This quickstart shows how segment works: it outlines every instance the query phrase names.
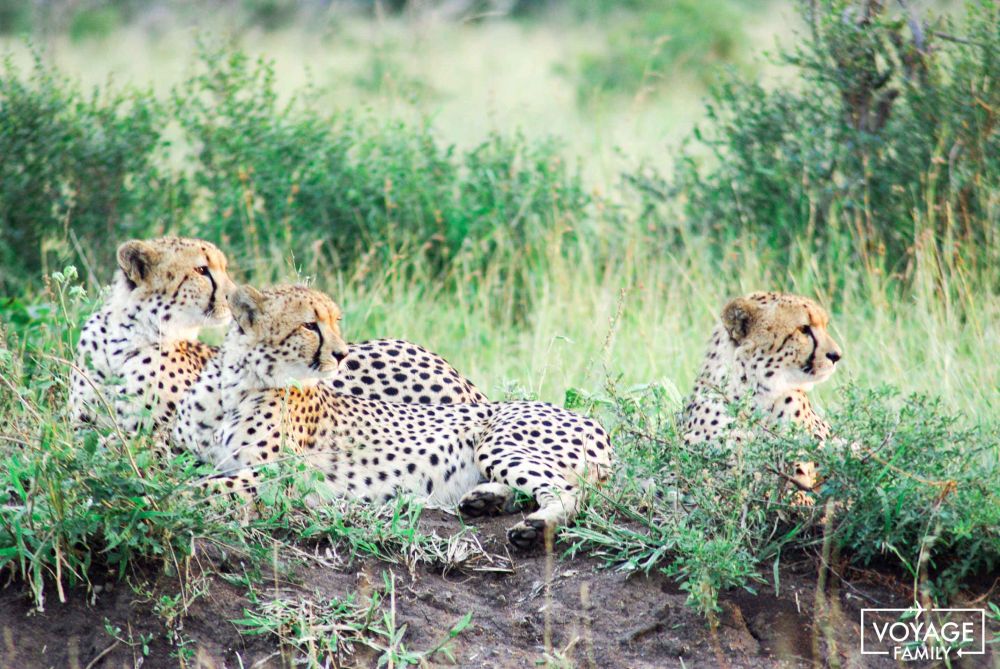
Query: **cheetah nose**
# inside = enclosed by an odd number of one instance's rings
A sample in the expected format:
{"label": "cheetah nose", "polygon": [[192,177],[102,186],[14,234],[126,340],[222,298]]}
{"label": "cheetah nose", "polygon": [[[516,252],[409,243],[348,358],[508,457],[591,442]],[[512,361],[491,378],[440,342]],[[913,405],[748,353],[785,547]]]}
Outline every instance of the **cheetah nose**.
{"label": "cheetah nose", "polygon": [[835,352],[831,351],[826,354],[826,357],[834,364],[838,362],[842,357],[842,356],[839,352]]}
{"label": "cheetah nose", "polygon": [[344,358],[346,358],[348,354],[348,351],[334,351],[332,354],[336,360],[338,364],[342,362]]}

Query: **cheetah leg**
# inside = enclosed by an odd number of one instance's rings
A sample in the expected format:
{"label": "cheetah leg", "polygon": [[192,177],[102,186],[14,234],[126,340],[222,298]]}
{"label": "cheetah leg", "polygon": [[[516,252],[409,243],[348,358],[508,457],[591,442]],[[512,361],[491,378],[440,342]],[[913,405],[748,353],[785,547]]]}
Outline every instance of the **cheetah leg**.
{"label": "cheetah leg", "polygon": [[557,526],[565,524],[576,515],[579,504],[579,487],[564,475],[565,468],[556,467],[549,457],[529,449],[512,449],[506,452],[493,453],[492,443],[485,441],[480,451],[479,465],[484,474],[496,485],[488,490],[514,491],[519,490],[529,494],[538,503],[538,509],[525,517],[523,521],[507,530],[508,540],[517,547],[526,548],[540,544],[544,539],[547,532],[552,532]]}
{"label": "cheetah leg", "polygon": [[479,517],[515,513],[518,509],[515,498],[516,490],[508,485],[491,481],[479,484],[463,496],[458,505],[460,513],[465,517]]}

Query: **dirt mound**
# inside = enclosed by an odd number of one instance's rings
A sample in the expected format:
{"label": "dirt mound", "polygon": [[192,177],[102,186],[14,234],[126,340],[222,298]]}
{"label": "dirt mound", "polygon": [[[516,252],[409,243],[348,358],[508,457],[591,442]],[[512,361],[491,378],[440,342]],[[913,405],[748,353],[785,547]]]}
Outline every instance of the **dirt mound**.
{"label": "dirt mound", "polygon": [[[406,624],[405,647],[419,651],[435,647],[460,618],[471,611],[472,623],[449,645],[459,667],[535,667],[547,657],[558,666],[659,668],[676,666],[771,667],[830,665],[834,653],[843,666],[894,666],[889,660],[858,655],[860,607],[907,606],[906,584],[864,579],[848,583],[838,579],[817,599],[815,563],[805,557],[779,568],[777,582],[761,584],[756,594],[740,590],[722,595],[718,626],[714,630],[684,603],[686,595],[665,575],[627,575],[603,568],[593,558],[560,559],[544,553],[508,556],[503,534],[509,519],[483,520],[478,531],[483,547],[501,557],[481,571],[447,573],[421,566],[413,570],[373,560],[356,561],[346,571],[305,565],[285,575],[253,584],[261,600],[280,590],[281,596],[321,601],[381,587],[383,571],[395,574],[394,615],[398,626]],[[173,627],[187,641],[192,658],[182,663],[163,623],[161,597],[177,594],[178,580],[161,576],[143,585],[148,594],[139,596],[128,584],[109,579],[99,584],[91,602],[82,588],[68,592],[65,605],[50,598],[43,613],[34,611],[21,584],[9,584],[0,594],[0,667],[26,669],[41,667],[89,669],[128,667],[292,667],[290,652],[268,636],[247,636],[233,621],[244,617],[244,608],[251,606],[246,587],[213,572],[200,583],[208,589]],[[445,533],[454,529],[455,518],[436,512],[424,512],[420,529]],[[365,650],[349,660],[358,666],[374,666],[377,656]],[[994,666],[989,654],[963,666]],[[433,658],[433,665],[450,665],[440,653]],[[116,632],[117,640],[106,631],[106,625]]]}

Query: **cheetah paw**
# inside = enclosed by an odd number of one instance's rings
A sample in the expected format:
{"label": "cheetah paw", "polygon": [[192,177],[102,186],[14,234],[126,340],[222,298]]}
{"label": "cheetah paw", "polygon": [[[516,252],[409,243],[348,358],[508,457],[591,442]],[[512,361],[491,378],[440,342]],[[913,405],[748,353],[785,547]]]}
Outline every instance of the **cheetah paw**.
{"label": "cheetah paw", "polygon": [[509,497],[492,492],[472,490],[459,501],[459,511],[462,516],[470,518],[499,515],[505,512]]}
{"label": "cheetah paw", "polygon": [[793,506],[802,507],[811,507],[815,505],[815,500],[804,491],[800,490],[793,495],[792,502]]}
{"label": "cheetah paw", "polygon": [[546,532],[548,527],[545,521],[540,519],[525,519],[525,520],[510,528],[507,533],[508,541],[517,548],[525,550],[533,548],[543,543]]}

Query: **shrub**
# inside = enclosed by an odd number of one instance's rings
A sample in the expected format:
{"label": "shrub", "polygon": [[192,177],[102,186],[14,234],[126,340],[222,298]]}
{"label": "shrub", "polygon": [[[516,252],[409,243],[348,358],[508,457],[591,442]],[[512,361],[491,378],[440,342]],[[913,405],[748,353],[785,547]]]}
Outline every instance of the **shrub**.
{"label": "shrub", "polygon": [[995,194],[1000,182],[1000,127],[997,123],[1000,89],[994,75],[1000,62],[1000,14],[996,2],[970,3],[961,28],[945,18],[938,29],[907,15],[890,15],[882,3],[824,0],[807,19],[810,30],[791,47],[780,50],[777,62],[793,67],[797,78],[772,88],[731,75],[713,91],[704,128],[693,135],[680,163],[674,192],[685,194],[682,206],[691,226],[726,240],[739,231],[750,231],[775,248],[792,249],[802,244],[821,255],[847,241],[855,256],[900,270],[919,244],[933,243],[953,255],[956,240],[982,244],[1000,228]]}
{"label": "shrub", "polygon": [[[205,237],[221,244],[249,272],[287,257],[306,267],[348,268],[360,256],[389,265],[399,254],[418,254],[426,261],[427,275],[443,279],[456,264],[475,273],[485,271],[499,243],[516,250],[505,266],[515,293],[527,269],[545,260],[540,249],[586,223],[591,201],[576,170],[561,159],[557,142],[495,134],[467,152],[442,144],[427,124],[376,120],[372,116],[325,112],[311,90],[287,104],[279,104],[271,64],[252,60],[240,51],[204,48],[199,71],[175,89],[168,103],[136,90],[94,92],[90,97],[39,61],[26,82],[8,61],[0,85],[0,101],[5,111],[0,132],[0,221],[0,289],[12,289],[51,263],[78,260],[96,273],[95,282],[108,280],[115,245],[127,237],[174,232]],[[165,139],[165,129],[175,122],[180,133],[175,151]]]}
{"label": "shrub", "polygon": [[122,24],[122,18],[116,6],[99,6],[90,8],[83,8],[75,11],[69,24],[69,35],[72,41],[81,41],[89,39],[105,39]]}
{"label": "shrub", "polygon": [[191,163],[191,178],[206,196],[198,231],[262,257],[262,250],[274,244],[302,259],[321,243],[328,249],[326,258],[342,268],[354,255],[380,249],[386,257],[405,244],[430,247],[429,259],[439,271],[449,257],[465,247],[485,243],[501,229],[525,248],[539,232],[554,228],[563,211],[575,215],[589,203],[578,178],[558,156],[558,146],[551,142],[531,143],[521,137],[494,136],[465,154],[440,144],[430,127],[342,114],[323,114],[308,93],[290,105],[278,105],[270,64],[250,61],[242,52],[205,52],[201,60],[204,69],[174,93],[174,108],[190,145],[197,147]]}
{"label": "shrub", "polygon": [[23,33],[30,32],[32,25],[32,14],[30,5],[20,0],[0,0],[0,35]]}
{"label": "shrub", "polygon": [[295,19],[299,4],[291,0],[242,0],[241,5],[247,15],[247,19],[251,24],[260,26],[266,30],[276,30],[286,26]]}
{"label": "shrub", "polygon": [[108,267],[115,240],[147,233],[157,225],[170,224],[175,204],[171,198],[173,187],[170,177],[157,167],[157,158],[166,144],[161,131],[166,121],[160,106],[148,92],[106,90],[86,96],[75,85],[37,60],[29,76],[23,80],[8,58],[0,82],[0,180],[0,291],[11,289],[48,266],[62,267],[67,259],[81,259],[84,267]]}
{"label": "shrub", "polygon": [[[570,553],[585,550],[628,572],[658,570],[677,578],[695,608],[712,617],[720,591],[735,587],[751,588],[762,562],[773,561],[784,551],[804,548],[821,542],[826,531],[842,557],[855,564],[884,563],[903,566],[923,593],[945,602],[963,583],[1000,565],[1000,470],[997,466],[1000,438],[995,426],[969,427],[927,397],[913,396],[900,400],[890,388],[863,391],[849,386],[843,393],[843,405],[831,416],[836,440],[822,448],[794,429],[776,434],[756,429],[757,419],[751,416],[744,428],[756,437],[743,443],[737,453],[720,444],[687,448],[675,430],[674,405],[662,387],[651,386],[624,393],[613,392],[595,404],[612,415],[613,437],[621,463],[615,484],[605,488],[577,526],[562,531],[571,542]],[[791,458],[813,459],[824,478],[813,512],[793,507],[778,471],[789,471]],[[828,524],[818,522],[827,507],[833,513]]]}
{"label": "shrub", "polygon": [[742,41],[740,9],[733,2],[701,3],[694,0],[683,0],[679,2],[658,2],[628,11],[614,22],[608,36],[608,44],[603,51],[584,55],[579,64],[578,97],[584,101],[605,93],[636,95],[661,90],[672,77],[687,75],[706,83],[720,64],[734,61]]}
{"label": "shrub", "polygon": [[824,449],[817,454],[822,468],[830,472],[823,494],[843,505],[833,529],[836,540],[856,563],[897,562],[934,597],[948,597],[970,578],[1000,567],[1000,432],[995,425],[970,427],[942,410],[940,400],[921,395],[900,398],[890,386],[864,391],[851,387],[844,392],[843,404],[834,416],[834,432],[854,448]]}

